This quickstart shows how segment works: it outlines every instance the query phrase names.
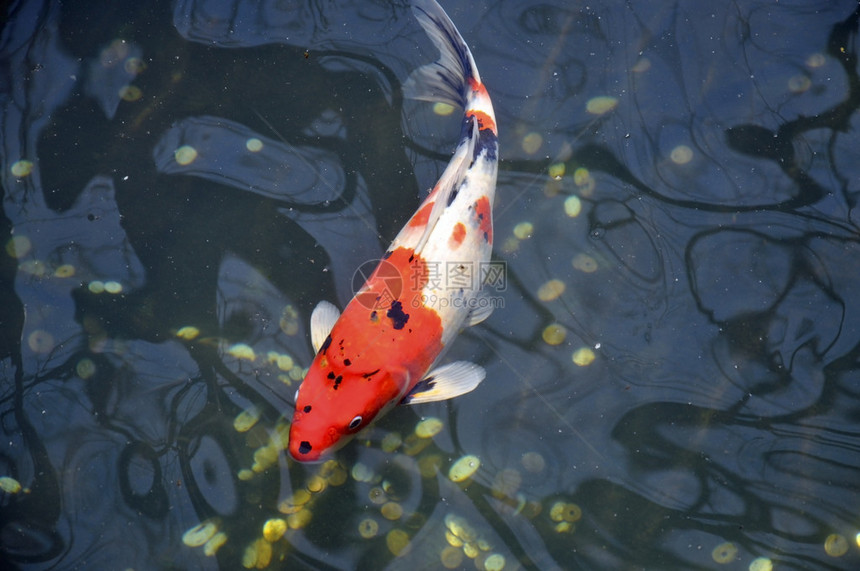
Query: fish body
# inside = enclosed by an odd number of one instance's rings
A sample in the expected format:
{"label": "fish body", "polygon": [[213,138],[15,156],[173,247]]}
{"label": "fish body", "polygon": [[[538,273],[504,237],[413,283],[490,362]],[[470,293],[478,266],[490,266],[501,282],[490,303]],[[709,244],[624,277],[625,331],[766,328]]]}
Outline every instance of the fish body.
{"label": "fish body", "polygon": [[460,140],[451,160],[435,186],[392,243],[377,267],[340,315],[333,305],[321,301],[311,316],[311,334],[316,356],[299,388],[290,431],[289,453],[295,460],[311,462],[344,444],[356,433],[397,404],[443,400],[472,390],[486,377],[483,368],[461,360],[433,369],[442,353],[463,327],[483,321],[493,309],[481,299],[480,280],[482,265],[490,261],[493,238],[492,213],[497,174],[498,144],[496,121],[492,105],[468,47],[442,8],[432,0],[417,2],[412,11],[441,53],[440,59],[415,71],[403,86],[408,97],[449,103],[465,109]]}

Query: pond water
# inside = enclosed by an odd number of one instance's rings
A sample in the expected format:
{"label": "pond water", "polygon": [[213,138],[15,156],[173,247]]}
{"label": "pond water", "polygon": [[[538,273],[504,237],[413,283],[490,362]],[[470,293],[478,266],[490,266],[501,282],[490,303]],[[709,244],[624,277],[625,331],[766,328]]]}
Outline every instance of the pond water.
{"label": "pond water", "polygon": [[[456,340],[448,356],[480,363],[489,374],[478,390],[450,401],[397,408],[323,464],[297,465],[283,451],[293,394],[312,355],[306,322],[320,298],[344,306],[361,263],[378,258],[439,175],[456,143],[460,118],[402,97],[401,81],[437,55],[405,3],[177,0],[170,4],[22,0],[8,7],[0,35],[2,182],[0,275],[0,556],[6,568],[31,569],[750,569],[860,569],[860,184],[858,6],[853,1],[580,3],[526,0],[444,5],[472,49],[498,114],[501,161],[495,212],[495,260],[506,269],[493,294],[500,308]],[[462,459],[476,471],[460,482],[449,471]]]}

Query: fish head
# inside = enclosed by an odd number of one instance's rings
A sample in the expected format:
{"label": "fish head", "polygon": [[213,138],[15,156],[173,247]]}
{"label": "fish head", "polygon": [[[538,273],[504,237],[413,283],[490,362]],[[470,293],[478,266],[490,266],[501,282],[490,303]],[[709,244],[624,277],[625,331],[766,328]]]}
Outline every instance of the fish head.
{"label": "fish head", "polygon": [[296,394],[296,405],[291,425],[288,451],[292,458],[301,462],[316,462],[345,444],[354,436],[402,399],[408,386],[409,376],[407,371],[399,369],[393,371],[382,368],[374,371],[354,371],[336,367],[318,355]]}

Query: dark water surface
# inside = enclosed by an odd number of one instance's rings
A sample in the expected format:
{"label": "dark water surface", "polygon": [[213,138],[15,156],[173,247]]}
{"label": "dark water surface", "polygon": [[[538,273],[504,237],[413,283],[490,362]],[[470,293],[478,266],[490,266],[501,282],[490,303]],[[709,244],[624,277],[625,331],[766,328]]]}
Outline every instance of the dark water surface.
{"label": "dark water surface", "polygon": [[[356,268],[380,254],[442,170],[454,146],[460,119],[436,115],[430,104],[404,100],[399,86],[412,70],[437,55],[405,4],[385,2],[63,2],[25,0],[9,5],[0,34],[0,127],[3,189],[0,275],[0,556],[4,569],[194,569],[198,568],[381,569],[860,569],[860,183],[858,5],[853,1],[580,3],[502,0],[465,8],[445,2],[473,52],[498,114],[502,158],[496,204],[495,259],[507,265],[506,281],[495,292],[505,307],[455,341],[450,356],[480,362],[489,376],[477,390],[454,401],[398,408],[324,464],[303,467],[285,458],[283,437],[298,379],[312,357],[306,322],[318,299],[346,303]],[[467,454],[481,467],[463,483],[449,479],[450,466]],[[421,418],[441,421],[441,432],[428,439],[413,434]]]}

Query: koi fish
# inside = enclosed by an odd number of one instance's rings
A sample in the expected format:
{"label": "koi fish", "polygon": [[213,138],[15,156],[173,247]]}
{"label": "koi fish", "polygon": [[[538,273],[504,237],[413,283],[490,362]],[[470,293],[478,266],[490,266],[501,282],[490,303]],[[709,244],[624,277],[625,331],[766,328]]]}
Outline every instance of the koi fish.
{"label": "koi fish", "polygon": [[288,446],[291,457],[309,463],[345,444],[352,436],[398,404],[413,404],[447,399],[472,391],[485,377],[484,369],[473,363],[458,361],[438,366],[439,357],[463,327],[477,324],[491,315],[492,305],[481,302],[480,287],[451,288],[433,276],[437,268],[473,269],[490,260],[493,238],[492,214],[498,166],[498,137],[493,107],[468,46],[442,8],[431,0],[413,6],[413,13],[442,55],[437,61],[418,68],[403,85],[404,93],[411,98],[445,102],[465,109],[460,139],[452,158],[433,189],[394,240],[377,267],[340,315],[336,307],[323,300],[313,311],[310,322],[315,357],[297,393]]}

